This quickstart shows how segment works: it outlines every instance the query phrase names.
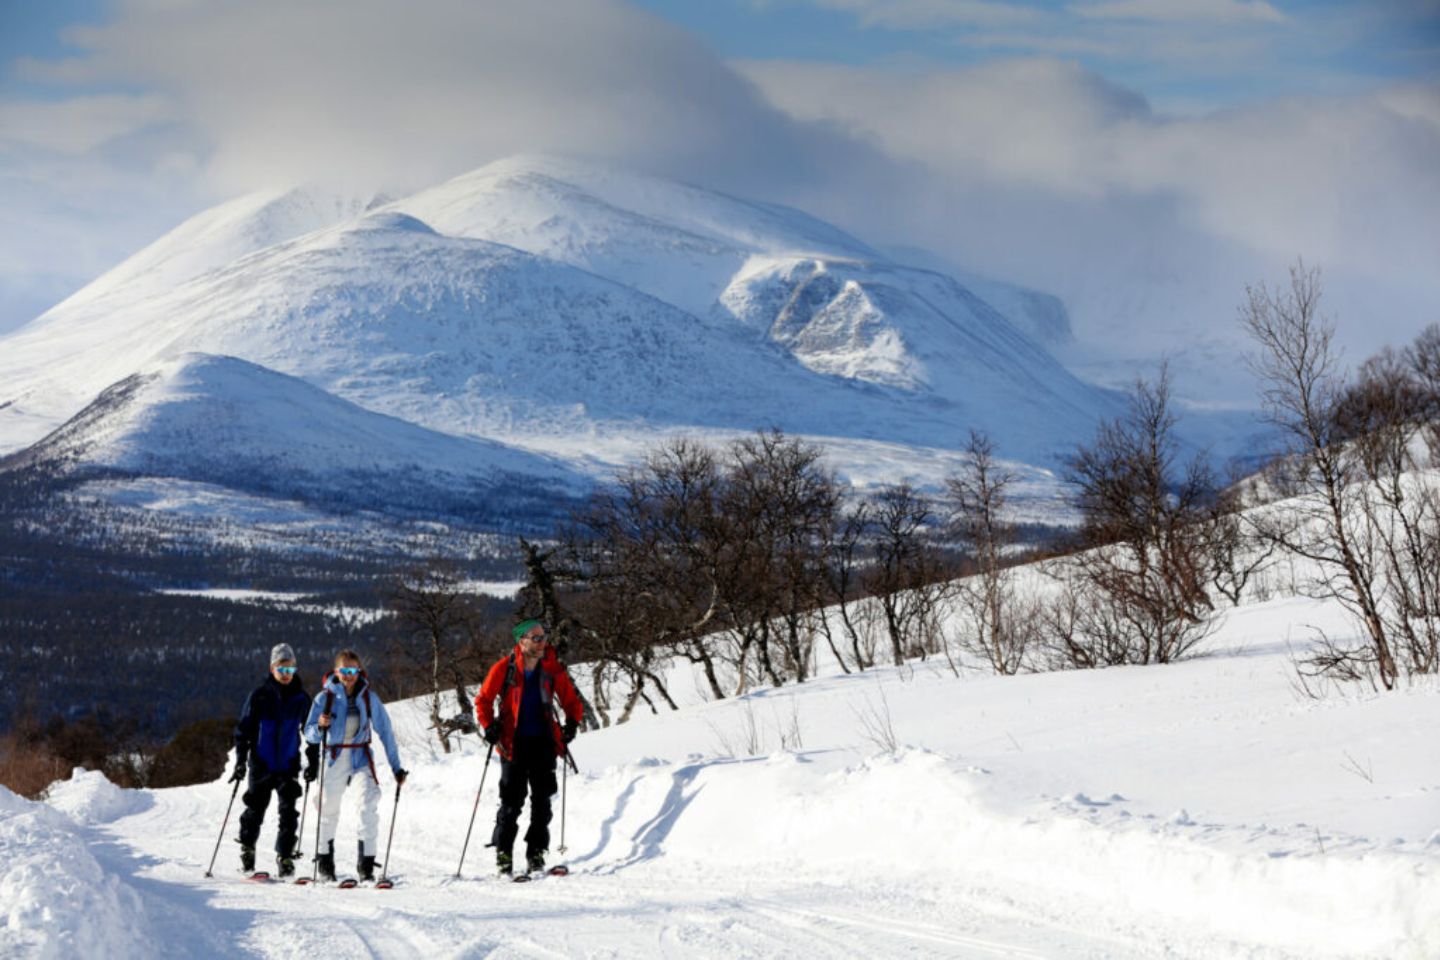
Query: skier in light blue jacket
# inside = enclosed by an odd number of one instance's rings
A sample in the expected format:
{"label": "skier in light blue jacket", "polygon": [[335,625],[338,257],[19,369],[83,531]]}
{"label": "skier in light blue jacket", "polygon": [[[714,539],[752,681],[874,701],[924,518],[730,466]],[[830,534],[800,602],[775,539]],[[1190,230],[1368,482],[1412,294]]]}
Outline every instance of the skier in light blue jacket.
{"label": "skier in light blue jacket", "polygon": [[340,808],[347,787],[353,784],[360,790],[360,832],[357,868],[360,880],[373,880],[379,828],[378,807],[380,791],[372,750],[372,738],[379,737],[398,787],[406,778],[385,704],[371,691],[359,654],[347,649],[336,655],[334,671],[327,675],[311,708],[305,728],[306,740],[324,746],[324,788],[318,792],[320,847],[317,866],[321,879],[335,880],[334,845]]}

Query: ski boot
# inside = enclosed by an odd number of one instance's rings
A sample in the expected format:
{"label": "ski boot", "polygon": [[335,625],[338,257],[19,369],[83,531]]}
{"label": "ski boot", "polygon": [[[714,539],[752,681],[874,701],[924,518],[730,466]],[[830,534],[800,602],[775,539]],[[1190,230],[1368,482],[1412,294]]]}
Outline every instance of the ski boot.
{"label": "ski boot", "polygon": [[281,856],[277,858],[278,867],[277,872],[278,877],[283,878],[287,878],[292,877],[295,873],[295,864],[293,858],[286,856]]}
{"label": "ski boot", "polygon": [[241,866],[242,872],[248,875],[255,873],[256,857],[256,850],[254,846],[241,845]]}
{"label": "ski boot", "polygon": [[507,851],[497,851],[496,858],[497,874],[501,877],[510,877],[513,873],[513,854]]}
{"label": "ski boot", "polygon": [[357,873],[359,881],[374,881],[374,870],[376,858],[373,856],[367,856],[364,851],[364,845],[362,841],[359,845],[359,850],[357,864]]}
{"label": "ski boot", "polygon": [[318,855],[316,863],[319,880],[332,882],[336,880],[335,865],[333,847],[333,840],[327,846],[326,851]]}
{"label": "ski boot", "polygon": [[546,870],[546,865],[544,851],[528,852],[527,859],[527,872],[534,874],[543,874]]}

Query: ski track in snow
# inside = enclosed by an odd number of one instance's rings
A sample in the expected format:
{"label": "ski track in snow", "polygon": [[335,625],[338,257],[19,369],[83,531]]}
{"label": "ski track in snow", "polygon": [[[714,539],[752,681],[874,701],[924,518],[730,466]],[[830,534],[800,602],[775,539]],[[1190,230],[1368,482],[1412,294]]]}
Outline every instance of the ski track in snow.
{"label": "ski track in snow", "polygon": [[[630,857],[578,866],[572,875],[519,885],[488,876],[489,851],[473,844],[462,880],[447,875],[446,866],[395,852],[397,887],[389,891],[251,883],[234,870],[234,842],[223,840],[214,878],[202,878],[213,842],[200,831],[224,813],[220,785],[156,792],[157,804],[116,824],[92,828],[90,848],[107,872],[125,877],[143,899],[162,956],[233,956],[299,960],[316,956],[469,958],[662,957],[905,957],[1015,958],[1022,960],[1147,956],[1116,942],[1028,922],[1012,908],[961,895],[946,900],[944,883],[908,890],[877,878],[858,889],[793,880],[764,869],[724,889],[724,878],[706,870],[689,880],[650,861],[657,826],[678,813],[669,794],[638,830]],[[262,868],[274,833],[267,828],[260,841]]]}
{"label": "ski track in snow", "polygon": [[[1440,849],[1440,767],[1431,732],[1440,721],[1440,686],[1311,702],[1293,695],[1286,639],[1295,623],[1344,629],[1339,612],[1308,600],[1279,600],[1232,610],[1201,658],[1173,665],[1004,677],[969,674],[958,679],[933,662],[843,676],[825,667],[809,682],[706,703],[684,663],[665,674],[682,710],[583,735],[576,748],[582,771],[567,778],[567,856],[559,856],[559,802],[550,859],[570,864],[573,875],[517,885],[493,877],[487,847],[500,771],[490,769],[461,880],[452,877],[486,753],[474,737],[446,756],[427,734],[428,702],[392,704],[392,716],[411,777],[399,802],[389,891],[251,883],[237,873],[237,801],[211,879],[203,877],[231,791],[226,781],[158,791],[121,791],[91,773],[55,785],[48,805],[0,794],[0,888],[26,904],[0,925],[0,956],[9,960],[48,935],[37,919],[48,909],[58,918],[46,959],[108,935],[109,956],[532,958],[930,957],[1095,960],[1190,957],[1199,960],[1431,960],[1440,954]],[[885,689],[901,749],[877,755],[858,722]],[[355,811],[346,804],[337,841],[337,868],[353,867]],[[393,782],[382,763],[381,842],[394,808]],[[273,868],[274,810],[259,840],[260,868]],[[756,727],[755,755],[736,755],[720,741],[741,736]],[[804,743],[776,749],[788,723]],[[304,850],[314,844],[314,808],[307,813]],[[1367,777],[1345,765],[1359,757]]]}

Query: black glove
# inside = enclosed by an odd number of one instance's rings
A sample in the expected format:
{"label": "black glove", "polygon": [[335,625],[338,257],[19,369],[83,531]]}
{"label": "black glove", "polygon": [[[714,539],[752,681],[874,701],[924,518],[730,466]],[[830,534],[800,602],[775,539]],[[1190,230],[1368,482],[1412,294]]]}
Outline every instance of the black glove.
{"label": "black glove", "polygon": [[233,773],[229,782],[238,782],[246,778],[247,771],[247,766],[245,758],[241,755],[237,755]]}
{"label": "black glove", "polygon": [[567,719],[563,728],[563,741],[566,745],[573,741],[578,731],[578,725],[574,719]]}
{"label": "black glove", "polygon": [[498,743],[501,732],[499,722],[493,722],[485,728],[483,736],[486,742],[492,746]]}
{"label": "black glove", "polygon": [[404,769],[400,769],[393,772],[397,786],[403,785],[408,776],[408,772]]}
{"label": "black glove", "polygon": [[304,780],[307,784],[316,781],[318,774],[318,762],[311,762],[305,766],[302,776]]}

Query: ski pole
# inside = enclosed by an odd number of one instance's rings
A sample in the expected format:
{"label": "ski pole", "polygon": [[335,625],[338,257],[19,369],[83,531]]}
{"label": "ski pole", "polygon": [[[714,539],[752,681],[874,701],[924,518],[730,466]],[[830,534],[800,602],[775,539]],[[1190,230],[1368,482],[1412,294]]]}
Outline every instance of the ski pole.
{"label": "ski pole", "polygon": [[[565,841],[566,823],[566,805],[569,767],[568,763],[562,766],[562,810],[560,840],[558,851],[562,856],[567,852],[567,846]],[[568,745],[566,745],[566,754],[568,759]]]}
{"label": "ski pole", "polygon": [[303,832],[308,805],[308,793],[310,782],[308,779],[305,783],[304,792],[302,799],[301,816],[299,826],[296,832],[293,854],[293,858],[300,859],[302,854]]}
{"label": "ski pole", "polygon": [[205,873],[205,877],[212,878],[213,865],[218,856],[218,852],[233,806],[241,781],[236,779],[221,828],[210,863]]}
{"label": "ski pole", "polygon": [[473,826],[488,770],[494,750],[494,744],[490,744],[476,797],[461,854],[460,862],[455,875],[456,880],[460,878],[466,853]]}
{"label": "ski pole", "polygon": [[317,818],[314,859],[312,865],[312,882],[318,881],[318,861],[321,833],[323,822],[323,803],[325,774],[327,763],[326,752],[328,745],[328,726],[322,729],[322,740],[320,758],[319,782],[317,802]]}
{"label": "ski pole", "polygon": [[378,889],[389,886],[387,879],[388,871],[388,864],[396,819],[398,815],[398,805],[402,784],[397,782],[396,787],[394,805],[392,809],[392,818],[387,839],[385,859],[382,865],[381,877],[376,885]]}

